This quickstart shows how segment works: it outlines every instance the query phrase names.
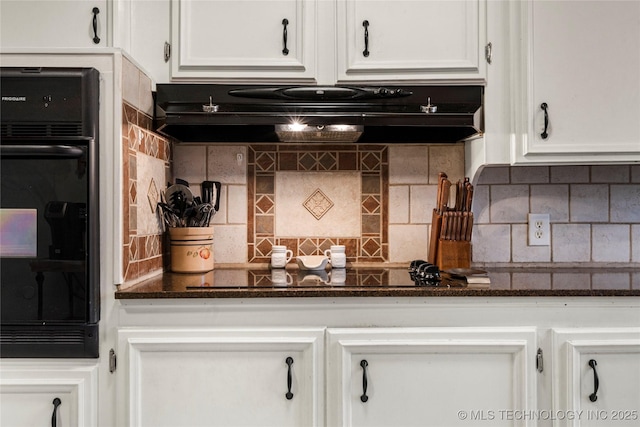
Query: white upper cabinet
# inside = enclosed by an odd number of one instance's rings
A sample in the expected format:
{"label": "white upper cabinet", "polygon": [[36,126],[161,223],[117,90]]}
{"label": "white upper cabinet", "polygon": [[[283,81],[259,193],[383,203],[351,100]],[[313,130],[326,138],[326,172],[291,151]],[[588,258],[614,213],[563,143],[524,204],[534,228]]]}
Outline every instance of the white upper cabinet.
{"label": "white upper cabinet", "polygon": [[213,1],[177,0],[172,4],[173,42],[172,79],[266,82],[278,81],[328,84],[353,81],[391,81],[442,82],[447,81],[483,83],[485,76],[484,54],[486,35],[485,0],[414,1],[404,0],[390,2],[350,0],[284,0],[262,1],[255,0]]}
{"label": "white upper cabinet", "polygon": [[411,0],[389,1],[355,0],[337,0],[337,59],[338,81],[367,80],[465,80],[483,82],[485,75],[485,63],[484,54],[486,35],[485,0],[453,0],[419,1]]}
{"label": "white upper cabinet", "polygon": [[516,117],[515,163],[541,162],[545,163],[562,162],[640,161],[640,1],[541,1],[535,0],[521,4],[522,43],[514,71],[521,70],[516,76],[515,110],[520,112]]}
{"label": "white upper cabinet", "polygon": [[110,46],[108,39],[108,19],[107,0],[57,0],[43,1],[1,0],[0,5],[0,47],[5,48],[72,48],[105,47]]}
{"label": "white upper cabinet", "polygon": [[189,0],[177,0],[172,3],[173,42],[172,77],[176,79],[216,79],[234,81],[264,79],[313,80],[315,74],[316,46],[315,33],[316,19],[316,0],[280,0],[274,1],[238,0],[205,1]]}

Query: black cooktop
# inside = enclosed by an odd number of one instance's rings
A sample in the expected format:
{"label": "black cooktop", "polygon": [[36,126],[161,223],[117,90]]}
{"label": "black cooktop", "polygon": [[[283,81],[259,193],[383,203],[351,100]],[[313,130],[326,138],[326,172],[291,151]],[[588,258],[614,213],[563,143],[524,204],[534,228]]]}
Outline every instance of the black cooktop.
{"label": "black cooktop", "polygon": [[342,287],[375,288],[373,287],[398,288],[424,286],[460,287],[467,286],[464,278],[457,277],[432,269],[421,276],[417,275],[415,269],[407,268],[384,268],[359,267],[355,268],[318,270],[280,269],[245,270],[217,269],[202,276],[203,280],[187,285],[185,289],[205,289],[276,288],[280,287],[295,288]]}

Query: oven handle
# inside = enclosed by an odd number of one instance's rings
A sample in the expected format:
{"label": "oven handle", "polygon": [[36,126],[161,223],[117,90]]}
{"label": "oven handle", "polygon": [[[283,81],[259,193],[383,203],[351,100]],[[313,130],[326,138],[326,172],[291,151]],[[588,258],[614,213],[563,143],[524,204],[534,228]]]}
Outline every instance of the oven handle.
{"label": "oven handle", "polygon": [[77,146],[61,145],[2,145],[0,148],[0,153],[2,156],[13,157],[43,157],[50,158],[54,157],[59,158],[79,158],[85,155],[86,151]]}

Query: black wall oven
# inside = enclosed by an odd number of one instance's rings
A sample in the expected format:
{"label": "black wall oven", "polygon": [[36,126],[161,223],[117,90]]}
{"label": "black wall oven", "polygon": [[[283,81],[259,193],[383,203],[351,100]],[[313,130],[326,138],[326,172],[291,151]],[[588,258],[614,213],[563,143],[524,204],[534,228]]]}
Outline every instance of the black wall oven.
{"label": "black wall oven", "polygon": [[92,68],[4,68],[0,70],[1,109],[0,172],[0,356],[5,357],[98,357],[99,289],[98,127],[99,115],[99,72]]}

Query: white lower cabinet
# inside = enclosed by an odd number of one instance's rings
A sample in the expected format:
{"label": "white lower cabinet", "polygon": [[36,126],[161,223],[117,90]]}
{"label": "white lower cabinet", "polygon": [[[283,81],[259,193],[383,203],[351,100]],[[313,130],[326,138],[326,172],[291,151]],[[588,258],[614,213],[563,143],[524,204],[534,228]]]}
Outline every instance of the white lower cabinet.
{"label": "white lower cabinet", "polygon": [[118,356],[120,361],[117,371],[120,396],[126,396],[125,408],[118,425],[159,427],[166,426],[279,426],[319,426],[324,424],[323,361],[324,329],[207,329],[193,328],[179,329],[139,328],[119,330]]}
{"label": "white lower cabinet", "polygon": [[535,368],[536,332],[534,328],[373,328],[369,329],[329,329],[327,343],[327,426],[466,426],[483,424],[497,426],[528,425],[526,421],[507,416],[509,411],[530,411],[536,408],[536,372]]}
{"label": "white lower cabinet", "polygon": [[126,399],[120,422],[122,426],[380,426],[468,425],[490,420],[493,425],[507,426],[528,424],[498,415],[500,410],[532,410],[536,403],[535,366],[536,328],[365,328],[259,329],[189,329],[124,328],[119,331],[119,352],[118,383],[125,388],[118,393]]}
{"label": "white lower cabinet", "polygon": [[0,374],[0,425],[4,427],[39,427],[48,426],[67,427],[98,426],[98,386],[97,382],[98,366],[93,362],[87,363],[71,361],[50,362],[41,360],[17,361],[3,359]]}
{"label": "white lower cabinet", "polygon": [[552,334],[553,360],[553,398],[554,412],[563,415],[557,419],[556,426],[640,426],[640,328],[582,328],[580,329],[555,329]]}

